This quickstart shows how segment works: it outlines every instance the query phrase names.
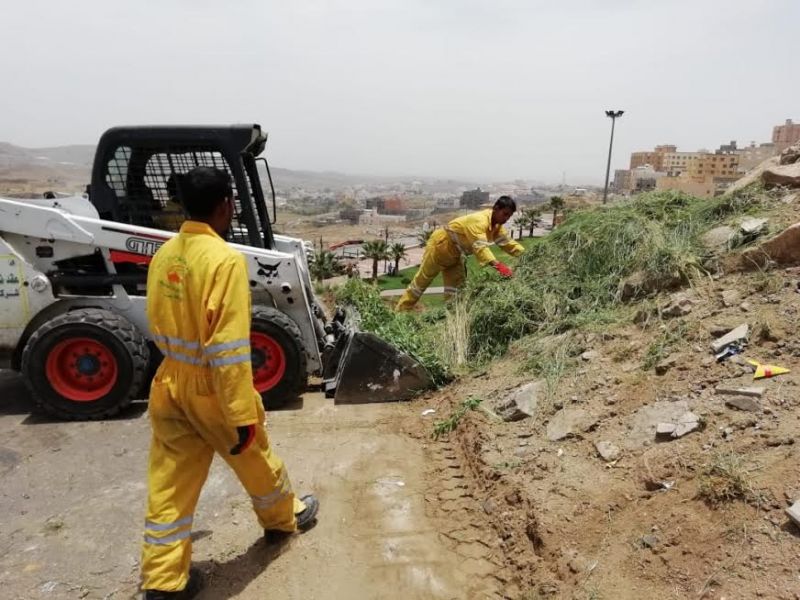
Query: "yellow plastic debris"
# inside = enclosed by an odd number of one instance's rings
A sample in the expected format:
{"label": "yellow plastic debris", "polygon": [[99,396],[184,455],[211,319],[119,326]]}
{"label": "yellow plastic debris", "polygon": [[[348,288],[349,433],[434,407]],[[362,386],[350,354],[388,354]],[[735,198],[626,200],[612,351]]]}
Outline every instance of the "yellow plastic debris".
{"label": "yellow plastic debris", "polygon": [[764,365],[753,360],[746,361],[756,368],[753,379],[757,379],[768,378],[783,374],[790,373],[789,369],[780,366],[772,365]]}

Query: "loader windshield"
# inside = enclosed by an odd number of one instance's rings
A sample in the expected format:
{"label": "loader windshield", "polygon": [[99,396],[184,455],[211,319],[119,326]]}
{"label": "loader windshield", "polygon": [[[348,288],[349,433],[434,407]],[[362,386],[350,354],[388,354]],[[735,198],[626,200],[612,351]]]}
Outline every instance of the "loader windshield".
{"label": "loader windshield", "polygon": [[[246,245],[254,245],[253,240],[259,240],[258,247],[271,247],[271,238],[266,238],[270,231],[265,222],[268,218],[263,207],[263,197],[258,182],[252,183],[251,166],[247,164],[247,159],[252,157],[245,154],[237,158],[240,164],[232,166],[222,153],[209,146],[170,146],[157,149],[143,148],[122,145],[117,147],[105,166],[105,182],[117,198],[119,211],[117,220],[136,225],[177,232],[186,218],[182,203],[181,178],[196,166],[208,166],[225,170],[232,178],[235,210],[228,241]],[[255,224],[254,228],[248,226],[248,221]]]}

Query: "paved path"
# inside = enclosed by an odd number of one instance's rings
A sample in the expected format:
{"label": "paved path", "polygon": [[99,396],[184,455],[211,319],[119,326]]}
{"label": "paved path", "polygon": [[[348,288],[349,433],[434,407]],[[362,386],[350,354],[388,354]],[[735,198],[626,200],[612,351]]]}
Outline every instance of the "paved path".
{"label": "paved path", "polygon": [[[381,297],[397,297],[401,296],[405,292],[405,288],[400,289],[394,289],[384,290],[380,292]],[[426,289],[424,292],[425,295],[432,294],[444,294],[444,287],[438,286],[434,286]]]}
{"label": "paved path", "polygon": [[[450,531],[470,520],[460,512],[445,519],[435,511],[438,493],[455,494],[464,502],[463,479],[445,480],[453,471],[439,463],[428,444],[430,423],[419,424],[419,406],[407,403],[336,405],[318,392],[308,393],[293,407],[267,415],[273,445],[286,462],[295,489],[315,492],[322,501],[318,525],[279,551],[265,546],[246,494],[224,463],[216,457],[195,515],[194,563],[206,573],[210,584],[197,600],[276,598],[288,600],[449,600],[457,598],[494,598],[496,563],[485,543],[461,544],[464,534]],[[19,376],[0,371],[0,561],[0,597],[38,600],[127,600],[134,597],[138,583],[140,547],[145,505],[145,471],[150,429],[143,403],[118,418],[100,422],[60,422],[29,415],[30,399]],[[470,541],[493,540],[492,532],[470,525]],[[424,428],[416,439],[403,432],[407,423]]]}

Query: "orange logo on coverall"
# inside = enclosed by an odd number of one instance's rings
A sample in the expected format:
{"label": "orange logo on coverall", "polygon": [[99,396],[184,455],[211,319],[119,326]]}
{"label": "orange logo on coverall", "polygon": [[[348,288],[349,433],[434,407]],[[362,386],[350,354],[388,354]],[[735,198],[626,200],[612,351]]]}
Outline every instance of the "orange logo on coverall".
{"label": "orange logo on coverall", "polygon": [[177,300],[182,300],[183,296],[183,286],[185,278],[189,271],[188,262],[181,257],[171,257],[169,260],[169,265],[166,270],[166,279],[159,280],[159,284],[166,297]]}

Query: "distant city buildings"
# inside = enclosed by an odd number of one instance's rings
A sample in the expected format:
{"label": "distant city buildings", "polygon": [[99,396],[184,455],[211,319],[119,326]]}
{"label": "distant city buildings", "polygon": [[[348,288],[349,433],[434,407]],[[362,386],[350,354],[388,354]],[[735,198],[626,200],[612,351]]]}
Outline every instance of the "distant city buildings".
{"label": "distant city buildings", "polygon": [[482,191],[480,187],[479,187],[474,190],[470,190],[463,192],[460,202],[460,207],[474,210],[479,208],[484,204],[488,203],[490,194],[487,192]]}
{"label": "distant city buildings", "polygon": [[615,171],[613,187],[617,193],[630,194],[656,189],[674,189],[702,197],[709,197],[720,194],[745,173],[790,145],[800,141],[800,124],[795,124],[789,118],[784,125],[773,127],[772,142],[757,145],[752,141],[749,147],[739,148],[735,140],[721,145],[716,151],[701,150],[694,152],[680,152],[675,145],[658,145],[651,151],[639,151],[631,153],[629,169]]}
{"label": "distant city buildings", "polygon": [[792,119],[787,119],[783,125],[773,127],[772,142],[775,144],[777,152],[781,152],[788,147],[800,141],[800,123],[793,123]]}

